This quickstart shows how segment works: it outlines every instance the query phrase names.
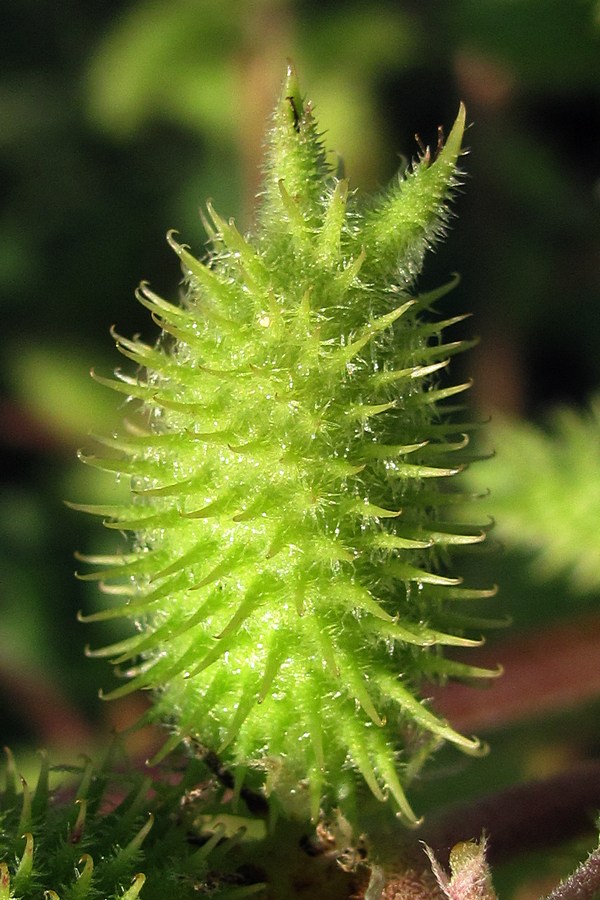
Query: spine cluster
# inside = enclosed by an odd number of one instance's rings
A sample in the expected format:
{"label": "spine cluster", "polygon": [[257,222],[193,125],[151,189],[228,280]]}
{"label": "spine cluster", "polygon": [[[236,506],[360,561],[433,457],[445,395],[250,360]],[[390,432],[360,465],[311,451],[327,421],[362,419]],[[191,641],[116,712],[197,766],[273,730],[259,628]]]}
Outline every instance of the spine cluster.
{"label": "spine cluster", "polygon": [[116,661],[128,678],[111,696],[121,696],[139,688],[155,689],[154,715],[173,727],[172,744],[186,737],[217,754],[234,772],[238,784],[262,778],[284,808],[318,817],[320,809],[337,803],[350,816],[362,781],[382,801],[388,798],[407,821],[416,819],[404,793],[405,768],[431,736],[477,751],[478,741],[458,734],[418,698],[422,679],[497,675],[444,658],[443,647],[479,643],[451,625],[467,602],[491,592],[464,586],[447,565],[453,549],[483,541],[485,531],[452,522],[452,504],[465,498],[449,486],[467,462],[468,428],[444,403],[469,387],[443,381],[449,359],[467,345],[443,335],[461,316],[439,321],[433,307],[452,285],[422,296],[414,288],[426,250],[444,233],[466,118],[462,107],[446,142],[432,155],[429,150],[381,196],[362,202],[330,168],[308,103],[304,103],[291,69],[273,118],[255,233],[245,236],[208,206],[210,252],[201,262],[171,233],[167,238],[184,270],[181,302],[166,302],[143,283],[137,296],[162,331],[156,346],[115,335],[118,350],[138,367],[136,373],[97,378],[130,399],[131,413],[122,432],[101,440],[102,455],[81,455],[84,462],[131,479],[131,501],[121,506],[79,506],[102,517],[107,528],[132,534],[127,547],[110,555],[83,558],[99,569],[79,577],[98,580],[106,593],[119,597],[118,605],[87,617],[94,620],[125,617],[137,623],[133,636],[92,653]]}
{"label": "spine cluster", "polygon": [[[51,785],[52,772],[45,752],[35,786],[18,777],[12,752],[5,750],[7,761],[0,793],[0,900],[135,900],[143,895],[144,900],[159,900],[176,896],[182,900],[209,895],[220,900],[238,900],[264,893],[265,885],[260,879],[261,871],[243,869],[240,863],[247,861],[242,845],[246,830],[242,821],[229,816],[229,833],[223,821],[222,789],[209,777],[204,767],[193,760],[177,780],[154,779],[123,771],[122,759],[113,747],[103,765],[97,766],[87,759],[80,768],[62,771],[63,786],[56,791]],[[202,794],[201,815],[197,795]]]}

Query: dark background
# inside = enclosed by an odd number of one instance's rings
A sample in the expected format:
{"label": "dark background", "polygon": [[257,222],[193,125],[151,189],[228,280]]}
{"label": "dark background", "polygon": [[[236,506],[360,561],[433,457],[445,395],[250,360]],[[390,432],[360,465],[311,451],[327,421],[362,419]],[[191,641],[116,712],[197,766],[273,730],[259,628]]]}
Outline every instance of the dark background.
{"label": "dark background", "polygon": [[[403,0],[399,2],[311,2],[307,0],[118,2],[103,0],[14,0],[4,5],[0,30],[0,290],[2,341],[0,361],[1,442],[0,559],[1,603],[0,714],[3,741],[26,754],[45,742],[67,754],[100,745],[109,731],[135,715],[130,706],[97,702],[97,688],[111,684],[108,667],[83,658],[83,643],[102,644],[107,630],[76,623],[75,612],[97,607],[97,590],[73,579],[73,551],[108,548],[111,536],[62,505],[63,498],[95,503],[122,489],[76,463],[75,452],[90,430],[106,432],[119,420],[118,402],[86,376],[91,364],[107,374],[117,362],[107,328],[154,337],[148,314],[133,299],[133,289],[142,278],[168,297],[176,297],[180,270],[163,237],[174,226],[199,256],[205,242],[198,211],[209,196],[221,214],[250,225],[265,126],[289,57],[293,57],[329,145],[343,156],[353,187],[377,191],[417,149],[413,134],[434,145],[439,124],[449,130],[461,99],[468,104],[466,179],[448,239],[427,262],[421,285],[430,288],[460,271],[462,283],[445,305],[450,312],[474,311],[464,333],[481,335],[481,344],[454,369],[477,376],[471,402],[481,412],[537,421],[557,402],[583,408],[600,384],[600,169],[600,4],[594,0]],[[485,564],[502,585],[501,612],[513,616],[513,630],[597,611],[597,591],[575,598],[566,579],[540,585],[518,551]],[[482,768],[487,780],[501,782],[555,769],[573,752],[554,739],[555,719],[543,721],[535,733],[506,730],[499,735],[496,769]],[[583,755],[596,752],[600,741],[589,706],[569,711],[568,733],[585,734]],[[444,790],[461,794],[464,782],[456,776]]]}

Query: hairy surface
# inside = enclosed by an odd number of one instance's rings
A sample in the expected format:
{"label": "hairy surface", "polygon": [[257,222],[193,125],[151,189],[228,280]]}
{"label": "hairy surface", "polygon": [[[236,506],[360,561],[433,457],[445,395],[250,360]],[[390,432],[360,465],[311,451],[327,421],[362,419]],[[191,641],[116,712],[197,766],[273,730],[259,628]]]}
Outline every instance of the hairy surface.
{"label": "hairy surface", "polygon": [[131,398],[133,412],[124,432],[101,441],[109,450],[102,456],[83,456],[84,462],[131,478],[131,502],[123,507],[78,507],[103,517],[108,528],[133,533],[128,550],[86,560],[101,569],[85,575],[125,601],[88,619],[131,617],[138,626],[133,637],[94,652],[126,666],[128,680],[111,697],[145,687],[156,689],[155,716],[173,725],[173,741],[193,738],[235,770],[238,785],[258,774],[286,811],[318,817],[320,808],[337,804],[352,818],[360,782],[411,822],[415,818],[403,792],[407,769],[444,738],[467,750],[478,750],[478,741],[460,735],[431,712],[417,695],[420,679],[497,675],[444,659],[442,647],[477,643],[464,633],[463,603],[491,593],[466,586],[445,567],[455,547],[482,542],[485,530],[452,523],[452,503],[465,497],[447,487],[467,462],[468,426],[443,411],[445,401],[469,387],[438,382],[449,359],[466,345],[442,336],[461,316],[438,322],[432,307],[453,285],[423,296],[413,290],[426,251],[444,232],[465,122],[462,106],[446,142],[433,157],[429,150],[381,196],[361,202],[329,168],[309,104],[303,101],[291,69],[272,120],[256,233],[246,237],[209,207],[210,256],[201,263],[170,233],[168,240],[183,265],[184,291],[180,304],[168,303],[143,284],[137,294],[163,332],[156,347],[115,335],[119,351],[139,366],[138,374],[98,379]]}

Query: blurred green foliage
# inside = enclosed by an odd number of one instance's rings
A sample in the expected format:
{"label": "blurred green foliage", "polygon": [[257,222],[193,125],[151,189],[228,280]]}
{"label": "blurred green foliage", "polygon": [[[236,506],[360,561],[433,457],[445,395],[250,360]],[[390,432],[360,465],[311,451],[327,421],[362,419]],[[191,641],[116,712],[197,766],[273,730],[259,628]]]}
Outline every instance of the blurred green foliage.
{"label": "blurred green foliage", "polygon": [[[463,283],[449,302],[455,312],[473,310],[481,345],[462,365],[477,374],[474,397],[481,410],[532,418],[557,401],[579,405],[600,385],[600,266],[600,178],[594,144],[600,129],[600,8],[596,0],[415,0],[355,2],[304,0],[170,0],[15,0],[5,6],[0,34],[0,165],[3,203],[0,213],[0,297],[3,333],[0,374],[5,420],[2,436],[1,559],[4,662],[0,670],[0,706],[6,743],[46,740],[39,721],[16,706],[6,671],[40,676],[54,684],[87,724],[106,729],[105,710],[94,699],[107,674],[81,655],[87,635],[74,620],[75,610],[97,604],[97,597],[72,579],[73,549],[100,549],[99,529],[62,506],[62,499],[86,500],[116,489],[77,466],[73,453],[91,428],[105,432],[122,413],[84,373],[91,363],[106,373],[115,365],[107,327],[152,338],[144,311],[133,301],[132,290],[142,277],[167,296],[177,296],[178,267],[162,237],[173,226],[199,255],[204,241],[198,210],[209,196],[221,213],[249,225],[261,154],[260,137],[288,57],[294,57],[332,146],[340,148],[355,186],[367,190],[385,183],[398,166],[398,151],[415,154],[414,130],[435,146],[437,125],[452,122],[460,98],[465,100],[471,122],[464,194],[455,206],[460,222],[426,267],[425,289],[460,271]],[[519,487],[519,462],[535,466],[536,452],[557,493],[568,468],[582,493],[598,471],[597,437],[576,429],[548,435],[545,445],[529,424],[498,432],[498,463],[481,464],[478,481],[496,488],[497,512],[511,543],[543,546],[546,579],[565,566],[559,548],[533,525],[534,508]],[[588,550],[599,543],[592,520],[579,537],[573,531],[570,551],[587,553],[586,597],[570,604],[578,586],[558,579],[533,584],[529,556],[513,553],[489,560],[482,577],[501,581],[500,606],[530,626],[597,607],[598,587]],[[551,518],[548,492],[548,536],[572,522],[583,528],[565,481],[561,504]],[[513,776],[510,753],[499,753],[485,776],[494,784]],[[462,779],[448,780],[448,790],[460,794]]]}
{"label": "blurred green foliage", "polygon": [[490,489],[491,495],[485,506],[496,519],[495,535],[512,548],[533,553],[531,575],[540,582],[546,583],[563,577],[567,579],[570,593],[597,597],[600,590],[600,398],[595,397],[585,415],[567,407],[556,409],[545,428],[523,421],[504,420],[494,424],[490,435],[496,451],[495,458],[485,467],[472,467],[468,479],[475,489]]}

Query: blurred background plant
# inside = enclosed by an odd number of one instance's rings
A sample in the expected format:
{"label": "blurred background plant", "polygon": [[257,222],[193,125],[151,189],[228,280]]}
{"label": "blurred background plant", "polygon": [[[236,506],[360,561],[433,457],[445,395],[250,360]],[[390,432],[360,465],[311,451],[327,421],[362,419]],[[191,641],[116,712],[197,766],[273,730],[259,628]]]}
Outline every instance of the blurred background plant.
{"label": "blurred background plant", "polygon": [[[259,179],[262,133],[288,57],[294,58],[332,146],[339,148],[354,187],[370,191],[385,183],[398,167],[398,150],[413,156],[417,128],[424,143],[436,143],[436,125],[453,121],[459,99],[465,100],[471,122],[465,191],[455,205],[460,222],[426,267],[425,290],[459,271],[463,282],[448,302],[454,312],[473,311],[481,344],[458,364],[476,376],[472,402],[495,422],[485,442],[495,446],[496,458],[472,470],[476,489],[494,488],[481,513],[497,516],[505,553],[489,557],[479,577],[501,583],[493,614],[513,620],[482,653],[508,670],[491,695],[448,688],[434,698],[459,728],[482,728],[494,751],[484,763],[442,756],[417,786],[414,804],[425,811],[536,776],[555,775],[599,754],[600,740],[599,592],[600,452],[598,418],[585,410],[600,384],[600,176],[595,144],[600,129],[600,8],[596,0],[417,0],[354,2],[303,0],[78,0],[15,0],[3,10],[0,98],[0,158],[3,204],[0,214],[0,290],[4,339],[1,354],[2,428],[0,713],[4,741],[23,754],[46,743],[62,758],[103,743],[110,730],[136,717],[128,704],[98,704],[97,687],[110,687],[104,665],[85,659],[81,647],[91,636],[75,620],[76,609],[91,610],[100,602],[95,589],[73,581],[73,548],[100,550],[111,539],[61,505],[64,498],[108,503],[120,485],[75,463],[74,450],[91,430],[107,433],[122,414],[110,396],[86,376],[91,362],[108,372],[115,363],[108,327],[153,338],[145,313],[131,296],[141,277],[167,296],[177,296],[178,268],[163,238],[171,226],[201,255],[204,238],[198,210],[209,196],[219,211],[249,228]],[[588,831],[541,853],[496,869],[499,896],[525,900],[547,889],[595,844],[592,816]],[[561,404],[559,424],[548,424],[547,411]]]}

